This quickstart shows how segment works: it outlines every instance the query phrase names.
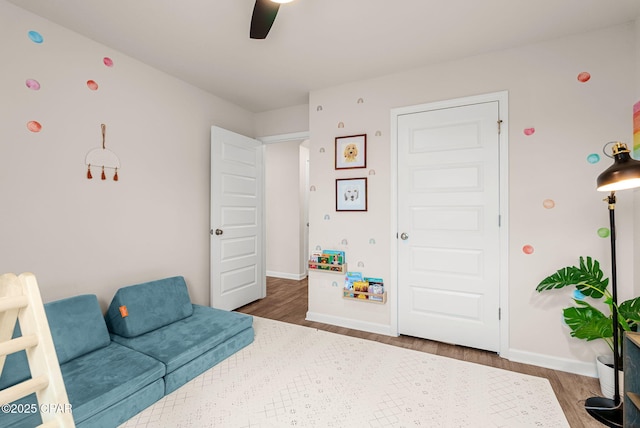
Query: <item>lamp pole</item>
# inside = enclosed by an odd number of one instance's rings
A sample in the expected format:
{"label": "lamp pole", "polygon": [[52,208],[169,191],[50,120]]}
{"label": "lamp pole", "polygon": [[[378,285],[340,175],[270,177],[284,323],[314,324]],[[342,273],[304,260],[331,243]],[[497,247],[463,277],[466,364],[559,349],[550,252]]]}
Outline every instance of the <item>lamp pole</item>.
{"label": "lamp pole", "polygon": [[610,228],[611,248],[612,310],[612,319],[614,366],[614,392],[613,399],[601,397],[591,397],[586,400],[585,407],[588,413],[600,422],[609,427],[623,427],[624,418],[623,403],[620,394],[619,376],[620,370],[620,332],[618,319],[619,315],[617,304],[617,270],[616,247],[615,210],[616,199],[615,191],[640,187],[640,161],[633,159],[625,143],[618,142],[612,142],[605,145],[614,144],[612,148],[614,163],[597,177],[597,191],[611,191],[609,196],[604,200],[608,202]]}

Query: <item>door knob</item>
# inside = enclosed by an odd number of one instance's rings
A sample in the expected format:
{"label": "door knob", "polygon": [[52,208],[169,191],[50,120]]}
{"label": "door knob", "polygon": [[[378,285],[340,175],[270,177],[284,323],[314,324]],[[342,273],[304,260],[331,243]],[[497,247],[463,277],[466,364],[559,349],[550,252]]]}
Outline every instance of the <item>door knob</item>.
{"label": "door knob", "polygon": [[400,236],[400,237],[402,240],[406,240],[410,237],[409,236],[408,234],[403,232]]}
{"label": "door knob", "polygon": [[218,236],[223,234],[223,230],[219,229],[216,229],[215,231],[215,235],[219,235]]}

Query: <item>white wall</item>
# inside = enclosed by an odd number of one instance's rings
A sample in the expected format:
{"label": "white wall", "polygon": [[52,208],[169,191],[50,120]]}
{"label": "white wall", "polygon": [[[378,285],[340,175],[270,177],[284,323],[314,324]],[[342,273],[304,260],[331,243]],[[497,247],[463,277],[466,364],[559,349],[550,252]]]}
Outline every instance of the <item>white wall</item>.
{"label": "white wall", "polygon": [[[571,338],[562,321],[561,309],[571,303],[568,290],[541,296],[534,290],[539,281],[563,265],[577,263],[579,255],[590,255],[600,260],[608,273],[609,241],[598,236],[597,229],[608,226],[606,203],[602,202],[603,195],[595,191],[595,179],[610,163],[606,158],[595,165],[587,162],[587,155],[601,152],[603,144],[612,140],[630,141],[631,135],[631,107],[634,101],[635,74],[634,25],[630,24],[418,69],[399,74],[313,91],[310,95],[311,173],[310,184],[318,190],[310,194],[310,247],[345,249],[350,269],[385,278],[392,303],[397,284],[390,271],[390,249],[395,243],[395,225],[390,224],[390,112],[391,108],[507,90],[509,94],[509,167],[510,174],[509,307],[507,313],[510,331],[508,355],[515,359],[593,375],[595,354],[605,350],[605,345],[589,343]],[[310,272],[308,318],[382,332],[390,325],[390,305],[375,305],[341,299],[341,278],[328,273]],[[369,210],[365,213],[336,213],[334,184],[336,178],[356,177],[368,173],[361,170],[335,172],[333,162],[335,136],[368,134],[367,170],[375,169],[376,175],[369,175]],[[633,235],[618,236],[621,299],[630,297],[633,289]],[[633,204],[630,198],[620,196],[617,211],[620,230],[632,230]],[[592,77],[587,83],[578,82],[577,74],[588,71]],[[554,199],[556,208],[546,210],[542,204],[545,199]],[[532,255],[523,254],[522,247],[528,244],[536,249]],[[527,137],[522,130],[535,126],[536,133]],[[354,267],[361,261],[363,268]]]}
{"label": "white wall", "polygon": [[255,135],[262,137],[296,133],[301,132],[307,132],[309,129],[309,117],[308,104],[295,106],[263,112],[255,114]]}
{"label": "white wall", "polygon": [[[3,62],[0,81],[0,197],[0,272],[32,271],[36,274],[45,301],[83,293],[96,293],[104,309],[118,287],[172,275],[185,275],[194,303],[209,304],[209,204],[210,126],[216,125],[253,137],[253,114],[249,112],[8,3],[0,0],[0,56]],[[100,123],[107,124],[106,147],[118,155],[122,164],[119,182],[101,181],[94,169],[94,180],[86,180],[85,154],[101,144]],[[29,30],[37,30],[44,38],[43,44],[35,44],[26,36]],[[37,119],[43,127],[40,133],[28,132],[26,122]],[[40,91],[32,91],[24,85],[27,78],[37,79],[41,85]],[[85,84],[91,78],[100,85],[97,91],[90,91]],[[102,61],[105,56],[113,59],[114,67],[106,67]]]}

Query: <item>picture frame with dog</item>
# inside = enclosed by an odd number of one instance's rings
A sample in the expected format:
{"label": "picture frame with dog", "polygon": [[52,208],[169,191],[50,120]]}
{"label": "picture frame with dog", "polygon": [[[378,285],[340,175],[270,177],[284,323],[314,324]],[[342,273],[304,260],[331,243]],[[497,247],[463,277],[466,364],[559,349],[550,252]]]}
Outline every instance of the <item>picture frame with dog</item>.
{"label": "picture frame with dog", "polygon": [[336,211],[367,211],[367,177],[359,178],[336,179]]}
{"label": "picture frame with dog", "polygon": [[335,169],[343,169],[366,168],[366,146],[367,134],[359,134],[361,135],[356,135],[337,137],[335,139]]}

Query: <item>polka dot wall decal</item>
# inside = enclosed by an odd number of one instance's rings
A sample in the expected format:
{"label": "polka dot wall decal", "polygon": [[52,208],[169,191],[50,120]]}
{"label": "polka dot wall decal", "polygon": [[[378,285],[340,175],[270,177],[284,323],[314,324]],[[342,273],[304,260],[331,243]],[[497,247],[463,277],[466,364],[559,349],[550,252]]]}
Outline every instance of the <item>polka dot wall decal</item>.
{"label": "polka dot wall decal", "polygon": [[533,246],[529,245],[524,245],[522,249],[523,253],[529,255],[534,253],[534,249]]}
{"label": "polka dot wall decal", "polygon": [[112,59],[108,57],[104,57],[103,60],[104,65],[108,67],[113,67],[114,64]]}
{"label": "polka dot wall decal", "polygon": [[40,132],[42,128],[42,126],[39,122],[35,121],[29,121],[27,124],[27,129],[32,132],[35,133]]}
{"label": "polka dot wall decal", "polygon": [[582,72],[578,74],[577,79],[579,81],[583,83],[584,83],[590,80],[591,76],[590,73],[586,72]]}
{"label": "polka dot wall decal", "polygon": [[545,199],[543,202],[543,207],[547,209],[551,209],[555,207],[555,203],[554,200],[550,199]]}
{"label": "polka dot wall decal", "polygon": [[607,228],[599,228],[597,231],[598,236],[602,238],[606,238],[610,236],[610,230]]}
{"label": "polka dot wall decal", "polygon": [[40,83],[37,80],[33,79],[27,79],[25,83],[26,83],[27,88],[31,89],[32,90],[39,90],[41,86],[40,87]]}
{"label": "polka dot wall decal", "polygon": [[39,44],[43,43],[43,37],[39,32],[32,30],[28,32],[28,36],[30,40],[34,42]]}
{"label": "polka dot wall decal", "polygon": [[98,89],[98,84],[93,80],[88,80],[87,83],[86,82],[88,88],[93,91],[97,91]]}
{"label": "polka dot wall decal", "polygon": [[588,163],[593,164],[597,163],[600,161],[600,157],[598,154],[594,153],[587,155],[587,159]]}
{"label": "polka dot wall decal", "polygon": [[535,128],[531,127],[533,128],[525,128],[523,132],[527,136],[533,135],[535,132]]}

